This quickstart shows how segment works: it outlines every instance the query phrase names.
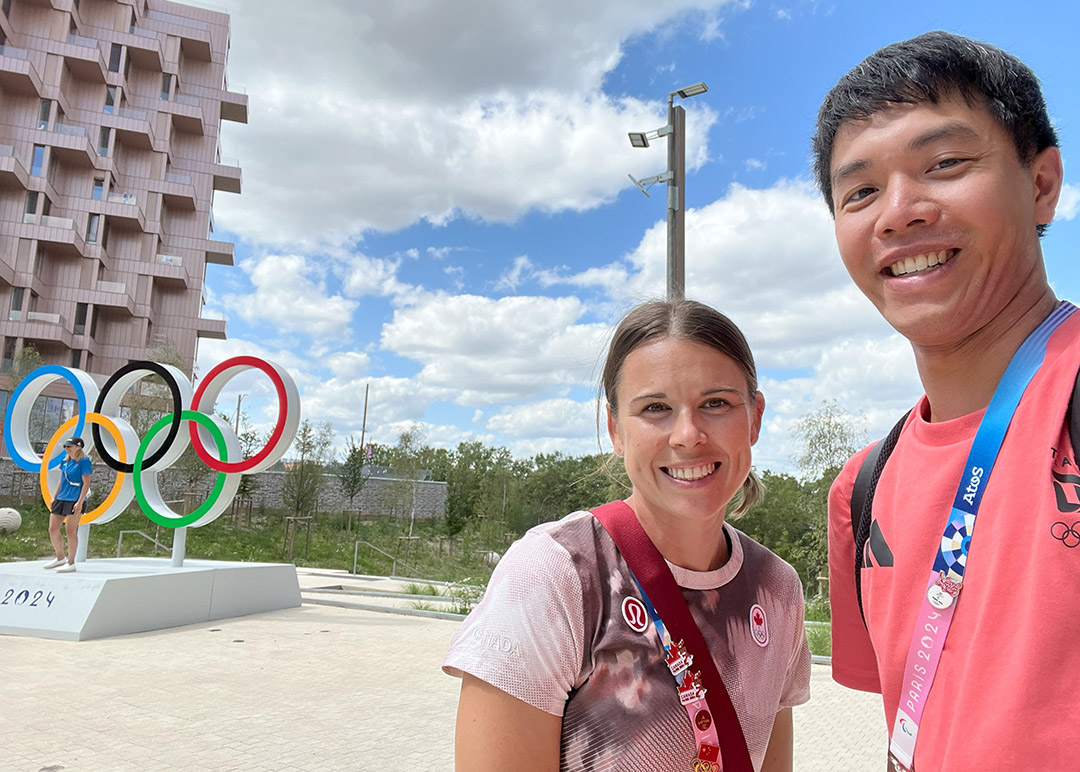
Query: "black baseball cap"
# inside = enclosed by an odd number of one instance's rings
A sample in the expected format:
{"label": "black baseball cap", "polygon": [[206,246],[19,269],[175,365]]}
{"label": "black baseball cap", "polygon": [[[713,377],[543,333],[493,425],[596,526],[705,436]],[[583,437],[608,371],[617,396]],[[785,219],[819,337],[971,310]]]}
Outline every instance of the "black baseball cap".
{"label": "black baseball cap", "polygon": [[79,437],[70,437],[63,442],[63,447],[77,446],[83,449],[84,445],[84,441]]}

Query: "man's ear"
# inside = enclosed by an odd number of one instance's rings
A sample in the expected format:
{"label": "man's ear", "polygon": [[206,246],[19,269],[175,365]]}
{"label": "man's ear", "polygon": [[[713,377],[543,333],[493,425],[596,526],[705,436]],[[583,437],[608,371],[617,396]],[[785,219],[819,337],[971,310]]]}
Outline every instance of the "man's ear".
{"label": "man's ear", "polygon": [[1063,167],[1059,148],[1051,146],[1046,148],[1035,156],[1030,166],[1034,195],[1035,225],[1043,225],[1050,223],[1054,216],[1063,185]]}
{"label": "man's ear", "polygon": [[621,457],[624,455],[624,448],[621,437],[618,431],[617,418],[610,404],[606,405],[607,415],[607,425],[609,434],[615,453]]}

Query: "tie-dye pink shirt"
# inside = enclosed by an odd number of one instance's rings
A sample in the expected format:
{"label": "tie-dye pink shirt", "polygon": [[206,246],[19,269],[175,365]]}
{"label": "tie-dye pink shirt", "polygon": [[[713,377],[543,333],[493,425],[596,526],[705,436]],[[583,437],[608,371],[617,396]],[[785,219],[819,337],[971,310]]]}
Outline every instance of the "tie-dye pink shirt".
{"label": "tie-dye pink shirt", "polygon": [[[442,669],[455,677],[466,672],[545,712],[563,716],[560,770],[687,771],[695,755],[695,740],[686,711],[680,704],[655,628],[650,624],[642,634],[634,631],[622,615],[623,599],[641,597],[630,572],[605,530],[590,513],[582,512],[534,528],[510,548],[496,568],[484,598],[455,634]],[[717,571],[696,572],[669,565],[713,656],[740,720],[756,770],[761,768],[776,712],[809,699],[810,657],[803,626],[803,598],[800,580],[789,564],[729,525],[724,526],[732,546],[730,560]]]}

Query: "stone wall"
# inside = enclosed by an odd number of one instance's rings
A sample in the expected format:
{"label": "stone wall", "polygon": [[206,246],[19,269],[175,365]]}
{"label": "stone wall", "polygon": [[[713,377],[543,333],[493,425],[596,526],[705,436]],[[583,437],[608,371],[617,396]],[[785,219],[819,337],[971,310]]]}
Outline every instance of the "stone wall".
{"label": "stone wall", "polygon": [[[353,510],[365,516],[410,517],[414,496],[416,519],[435,519],[445,515],[447,496],[447,483],[432,481],[408,481],[382,477],[371,477],[354,500]],[[0,458],[0,497],[28,503],[40,499],[38,474],[23,471],[8,458]],[[267,471],[254,474],[257,485],[252,497],[252,507],[281,508],[281,489],[286,472]],[[318,509],[322,514],[344,512],[348,505],[336,475],[326,474],[319,494]],[[167,469],[160,473],[159,486],[166,501],[182,500],[187,486],[175,470]],[[115,478],[115,472],[99,461],[94,466],[92,489],[97,503],[107,494]],[[198,484],[198,501],[204,500],[213,482],[213,474],[209,472]]]}

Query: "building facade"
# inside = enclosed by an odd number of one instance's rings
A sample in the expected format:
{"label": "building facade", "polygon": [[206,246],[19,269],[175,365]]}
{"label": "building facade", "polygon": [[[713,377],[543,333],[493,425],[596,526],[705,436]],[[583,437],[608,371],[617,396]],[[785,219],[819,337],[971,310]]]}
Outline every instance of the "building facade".
{"label": "building facade", "polygon": [[16,350],[32,344],[47,363],[78,367],[101,378],[167,344],[176,349],[190,373],[199,338],[225,338],[225,321],[202,317],[206,264],[233,265],[233,244],[214,237],[213,200],[217,192],[240,193],[241,173],[238,164],[220,155],[220,125],[223,120],[247,123],[247,95],[228,88],[229,17],[223,13],[160,0],[0,0],[0,346],[0,374],[9,371]]}

